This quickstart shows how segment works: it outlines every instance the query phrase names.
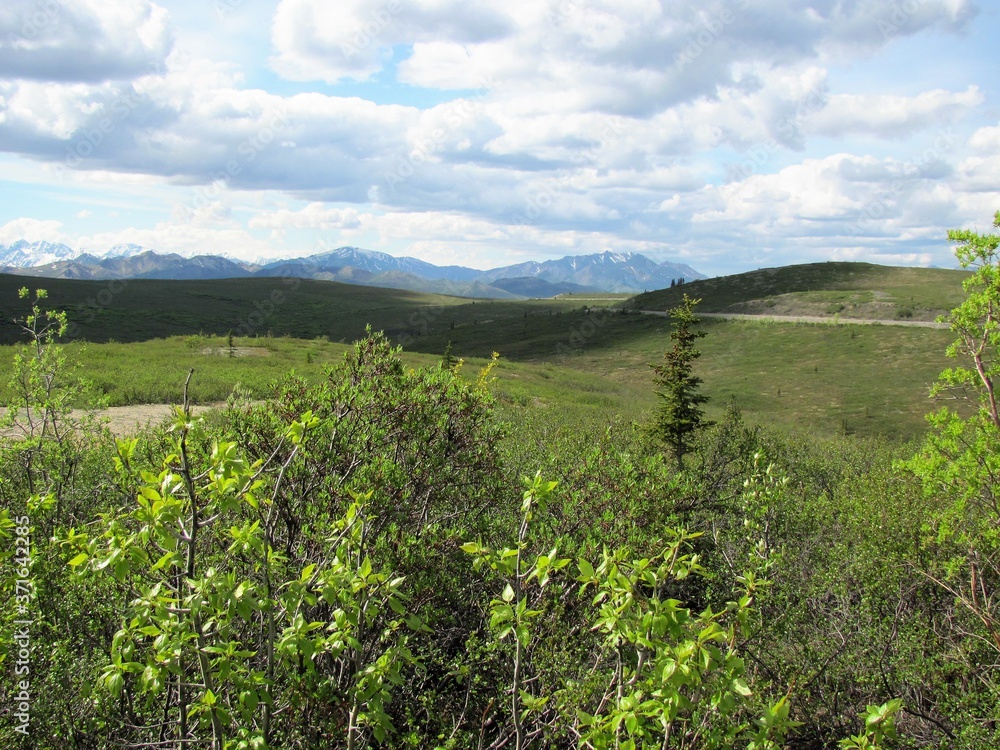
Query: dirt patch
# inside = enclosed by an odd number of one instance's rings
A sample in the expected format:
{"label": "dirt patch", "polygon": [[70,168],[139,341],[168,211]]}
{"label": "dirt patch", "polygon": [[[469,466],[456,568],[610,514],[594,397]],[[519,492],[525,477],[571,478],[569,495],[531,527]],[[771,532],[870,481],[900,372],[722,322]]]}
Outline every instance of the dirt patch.
{"label": "dirt patch", "polygon": [[[73,410],[70,414],[70,420],[81,421],[90,415],[107,426],[116,437],[123,437],[134,434],[150,427],[158,425],[172,418],[174,413],[174,406],[169,404],[146,404],[114,407],[95,411]],[[223,407],[226,402],[217,402],[209,404],[192,406],[192,412],[194,416],[202,415],[211,410]],[[0,438],[18,438],[24,433],[15,427],[0,431]]]}
{"label": "dirt patch", "polygon": [[[112,407],[93,413],[102,421],[107,420],[107,426],[115,436],[122,436],[138,432],[151,426],[154,426],[173,418],[174,406],[167,404],[146,404],[116,407]],[[219,402],[207,405],[194,405],[191,410],[194,416],[200,416],[211,410],[225,406],[225,402]],[[74,411],[73,414],[79,418],[83,413]]]}
{"label": "dirt patch", "polygon": [[267,349],[263,347],[233,347],[231,351],[229,347],[206,347],[200,352],[205,355],[216,356],[251,357],[266,357],[271,356],[271,352]]}

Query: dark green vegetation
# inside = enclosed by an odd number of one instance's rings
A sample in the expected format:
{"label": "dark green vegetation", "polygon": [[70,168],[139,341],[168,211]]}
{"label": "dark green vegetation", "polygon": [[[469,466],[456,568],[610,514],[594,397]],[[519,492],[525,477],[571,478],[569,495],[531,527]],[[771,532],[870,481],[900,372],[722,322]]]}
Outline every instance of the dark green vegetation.
{"label": "dark green vegetation", "polygon": [[[426,323],[420,316],[409,319],[416,312],[470,304],[470,300],[397,290],[377,289],[337,283],[296,279],[268,278],[195,281],[134,280],[101,282],[46,279],[42,285],[48,290],[53,305],[69,313],[69,336],[93,342],[132,342],[178,335],[212,334],[224,337],[231,330],[238,338],[293,334],[301,339],[325,336],[334,341],[353,341],[364,335],[366,325],[375,320],[390,334],[417,334]],[[0,343],[15,343],[20,335],[10,320],[22,311],[15,306],[16,291],[26,283],[26,278],[0,274]]]}
{"label": "dark green vegetation", "polygon": [[679,470],[683,468],[683,457],[694,446],[697,432],[707,426],[703,405],[710,400],[700,389],[702,379],[694,374],[693,366],[702,353],[695,347],[695,342],[707,334],[702,330],[695,330],[698,322],[694,315],[694,309],[699,301],[684,295],[682,304],[670,311],[672,330],[670,336],[671,344],[664,355],[663,361],[655,365],[653,381],[658,399],[651,430],[654,436],[672,451]]}
{"label": "dark green vegetation", "polygon": [[931,321],[958,305],[963,298],[962,282],[968,275],[965,271],[890,267],[864,263],[829,262],[764,269],[732,276],[703,280],[634,297],[629,306],[641,310],[664,310],[679,304],[684,293],[703,300],[700,311],[800,316],[833,316],[887,320],[916,320]]}
{"label": "dark green vegetation", "polygon": [[[610,411],[624,411],[630,418],[653,405],[648,365],[661,359],[670,330],[667,319],[619,312],[620,295],[518,302],[472,300],[310,281],[236,279],[224,282],[131,282],[122,288],[96,282],[47,281],[52,306],[69,311],[71,330],[90,341],[142,342],[131,346],[70,344],[69,351],[112,404],[176,401],[183,376],[191,366],[199,372],[191,391],[198,402],[224,401],[237,381],[264,398],[275,378],[293,368],[308,379],[320,377],[323,365],[340,356],[343,348],[327,343],[357,340],[369,323],[412,352],[439,358],[451,341],[455,356],[487,360],[495,350],[504,358],[499,371],[501,394],[525,381],[515,400],[543,408],[590,391]],[[717,420],[733,400],[751,423],[764,422],[829,435],[846,433],[911,438],[922,434],[929,386],[947,363],[943,353],[951,335],[946,331],[882,326],[819,326],[727,321],[705,318],[701,327],[708,332],[697,370],[712,398],[707,416]],[[935,297],[939,272],[954,281],[960,273],[894,268],[886,289],[902,288],[913,277],[931,281],[911,295],[927,307]],[[25,312],[15,299],[19,278],[0,275],[0,339],[16,341],[17,329],[7,321]],[[242,357],[224,357],[225,335],[232,329]],[[240,335],[240,324],[261,323],[247,335]],[[284,295],[279,305],[268,301],[274,292]],[[10,349],[2,348],[0,366],[9,359]],[[700,288],[699,282],[682,287],[690,292]]]}
{"label": "dark green vegetation", "polygon": [[[650,435],[651,369],[669,344],[669,319],[619,312],[599,301],[491,303],[366,295],[370,311],[403,320],[406,354],[376,332],[349,346],[315,338],[234,336],[232,358],[226,328],[126,344],[53,346],[51,335],[72,321],[43,311],[58,298],[17,303],[36,344],[5,353],[12,379],[5,394],[15,439],[0,439],[0,746],[15,748],[209,747],[214,748],[803,748],[988,748],[1000,744],[1000,550],[995,478],[999,423],[991,387],[997,352],[996,239],[962,235],[963,261],[980,268],[955,315],[956,332],[883,326],[800,325],[705,321],[696,369],[717,424],[697,431],[680,467]],[[204,422],[180,412],[171,426],[123,440],[77,423],[65,408],[86,398],[70,365],[78,356],[100,392],[121,402],[170,397],[222,399],[235,379],[246,385]],[[892,438],[916,434],[916,414],[928,410],[927,387],[946,362],[942,352],[955,335],[960,366],[941,380],[972,398],[959,412],[942,412],[920,449]],[[332,338],[354,322],[331,318],[310,334]]]}

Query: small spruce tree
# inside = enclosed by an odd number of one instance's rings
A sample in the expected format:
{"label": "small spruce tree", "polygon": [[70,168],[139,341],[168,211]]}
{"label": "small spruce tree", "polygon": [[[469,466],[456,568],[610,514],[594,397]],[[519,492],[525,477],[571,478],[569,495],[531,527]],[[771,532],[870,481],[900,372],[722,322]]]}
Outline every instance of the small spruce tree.
{"label": "small spruce tree", "polygon": [[691,449],[696,431],[708,424],[704,417],[702,406],[709,398],[698,391],[703,380],[693,373],[693,362],[702,355],[695,345],[696,340],[705,336],[704,331],[692,330],[699,322],[693,313],[694,307],[702,300],[690,298],[686,293],[681,304],[669,311],[674,327],[670,337],[674,343],[672,348],[665,352],[664,360],[661,364],[653,366],[655,391],[659,399],[654,415],[652,431],[672,452],[679,469],[683,467],[683,457]]}
{"label": "small spruce tree", "polygon": [[458,363],[458,361],[452,354],[452,343],[449,339],[440,364],[442,369],[453,370]]}

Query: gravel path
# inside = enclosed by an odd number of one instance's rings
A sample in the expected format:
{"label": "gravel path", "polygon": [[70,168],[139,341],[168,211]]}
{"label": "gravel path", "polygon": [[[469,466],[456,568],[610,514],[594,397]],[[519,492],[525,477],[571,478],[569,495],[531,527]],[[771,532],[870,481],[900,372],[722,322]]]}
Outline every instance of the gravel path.
{"label": "gravel path", "polygon": [[[825,316],[797,316],[763,315],[731,313],[711,313],[697,312],[696,317],[757,321],[764,321],[798,323],[846,324],[869,325],[884,325],[948,329],[948,324],[929,321],[921,321],[849,318],[843,317],[836,318]],[[665,317],[669,316],[669,312],[646,310],[640,310],[639,313]]]}
{"label": "gravel path", "polygon": [[[173,416],[173,404],[145,404],[141,405],[118,406],[91,412],[80,410],[73,410],[70,414],[71,419],[80,420],[90,414],[107,423],[108,427],[114,435],[121,437],[135,433],[152,425],[157,425]],[[202,414],[211,409],[225,406],[225,401],[209,404],[192,406],[193,415]],[[17,429],[0,430],[0,437],[17,437],[20,433]]]}

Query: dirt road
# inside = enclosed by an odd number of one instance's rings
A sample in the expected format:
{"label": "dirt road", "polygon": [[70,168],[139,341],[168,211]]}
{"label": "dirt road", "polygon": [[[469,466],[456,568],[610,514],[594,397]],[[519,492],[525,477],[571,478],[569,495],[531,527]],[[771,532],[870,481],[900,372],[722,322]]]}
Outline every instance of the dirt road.
{"label": "dirt road", "polygon": [[[796,316],[764,315],[729,313],[711,313],[697,312],[696,316],[702,318],[717,318],[739,320],[802,323],[873,325],[884,325],[948,329],[948,324],[929,321],[889,320],[815,316]],[[669,313],[662,311],[640,310],[639,313],[667,317]]]}

